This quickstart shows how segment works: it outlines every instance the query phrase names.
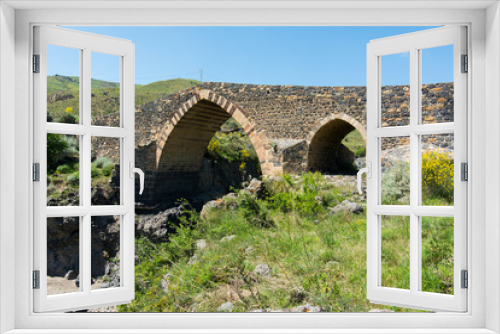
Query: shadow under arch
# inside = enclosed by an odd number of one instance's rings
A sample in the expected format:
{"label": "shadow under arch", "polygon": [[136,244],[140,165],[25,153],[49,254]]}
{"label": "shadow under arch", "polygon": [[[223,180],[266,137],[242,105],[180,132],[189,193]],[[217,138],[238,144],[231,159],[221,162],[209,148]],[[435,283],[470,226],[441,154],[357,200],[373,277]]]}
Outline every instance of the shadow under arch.
{"label": "shadow under arch", "polygon": [[337,115],[333,114],[321,121],[310,133],[307,142],[308,142],[307,171],[334,172],[342,171],[344,165],[354,161],[354,155],[349,149],[342,144],[342,140],[351,132],[355,130],[359,131],[366,143],[366,127],[354,118],[348,115]]}
{"label": "shadow under arch", "polygon": [[197,190],[204,153],[211,139],[227,120],[232,117],[240,124],[249,138],[256,152],[263,174],[266,173],[266,168],[270,155],[270,147],[263,131],[258,131],[244,110],[235,104],[209,90],[200,90],[191,99],[184,103],[172,117],[166,123],[162,131],[157,138],[156,161],[155,196],[157,200],[163,197],[180,196],[192,194]]}

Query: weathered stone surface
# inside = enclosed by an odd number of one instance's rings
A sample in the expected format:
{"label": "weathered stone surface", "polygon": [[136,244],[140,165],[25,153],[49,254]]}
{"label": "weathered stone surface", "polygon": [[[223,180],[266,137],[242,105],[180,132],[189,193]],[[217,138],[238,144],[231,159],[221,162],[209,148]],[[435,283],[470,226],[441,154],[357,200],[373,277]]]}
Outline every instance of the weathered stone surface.
{"label": "weathered stone surface", "polygon": [[[357,130],[364,135],[366,131],[366,87],[316,87],[256,85],[206,82],[194,87],[136,107],[136,164],[146,172],[146,189],[141,201],[152,201],[168,193],[172,189],[193,191],[204,176],[200,175],[204,152],[210,139],[225,120],[232,116],[241,124],[256,150],[263,174],[268,175],[278,174],[282,172],[297,173],[307,170],[336,170],[343,164],[352,160],[351,152],[340,145],[341,141],[350,131]],[[453,83],[423,84],[422,91],[423,123],[453,122]],[[408,123],[409,111],[409,86],[383,86],[382,91],[382,126],[400,126]],[[108,156],[117,150],[102,138],[97,137],[92,139],[98,155]],[[119,125],[118,114],[110,114],[96,120],[96,125]],[[387,142],[385,149],[394,148],[401,144],[397,138]],[[438,146],[448,144],[441,136],[432,143]],[[208,113],[213,116],[210,121],[205,120]],[[204,124],[202,133],[199,124]]]}
{"label": "weathered stone surface", "polygon": [[158,242],[163,242],[168,240],[168,232],[172,229],[172,225],[179,223],[181,217],[186,215],[183,211],[183,206],[181,206],[170,208],[153,216],[141,216],[139,220],[136,224],[136,234],[140,236],[144,236],[153,241]]}
{"label": "weathered stone surface", "polygon": [[232,312],[234,310],[234,306],[231,302],[227,302],[221,305],[221,306],[217,308],[217,312]]}
{"label": "weathered stone surface", "polygon": [[265,277],[269,277],[271,275],[271,271],[268,265],[264,263],[258,263],[254,271],[257,275]]}
{"label": "weathered stone surface", "polygon": [[360,205],[356,203],[352,202],[348,200],[344,200],[343,202],[331,209],[330,210],[330,214],[335,214],[342,211],[354,213],[362,213],[364,208]]}

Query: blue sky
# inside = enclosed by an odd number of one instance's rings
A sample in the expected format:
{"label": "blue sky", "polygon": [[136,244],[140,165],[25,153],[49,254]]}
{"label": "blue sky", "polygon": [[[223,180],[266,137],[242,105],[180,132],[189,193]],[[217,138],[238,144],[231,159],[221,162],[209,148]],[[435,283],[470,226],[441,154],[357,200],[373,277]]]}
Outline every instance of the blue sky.
{"label": "blue sky", "polygon": [[[240,83],[294,85],[335,86],[355,86],[366,85],[366,45],[370,40],[427,29],[430,27],[69,27],[74,29],[131,40],[135,44],[136,56],[136,83],[141,84],[175,78],[190,78],[200,80],[200,70],[203,69],[203,80]],[[453,81],[452,63],[449,61],[453,51],[451,46],[423,50],[423,83]],[[382,61],[382,84],[409,84],[409,58],[404,55],[385,56]],[[48,74],[79,75],[75,56],[69,52],[58,52],[49,53],[48,66]],[[92,56],[92,78],[111,81],[119,81],[117,61],[113,56]]]}

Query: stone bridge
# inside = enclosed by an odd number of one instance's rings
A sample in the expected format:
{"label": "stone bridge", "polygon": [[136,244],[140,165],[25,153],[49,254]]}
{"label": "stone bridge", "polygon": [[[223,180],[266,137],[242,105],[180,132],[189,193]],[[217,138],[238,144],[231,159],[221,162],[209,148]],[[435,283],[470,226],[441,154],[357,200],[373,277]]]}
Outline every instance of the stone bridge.
{"label": "stone bridge", "polygon": [[[146,202],[172,195],[192,192],[196,190],[204,153],[210,140],[225,121],[232,117],[241,125],[255,148],[263,174],[298,173],[305,171],[335,171],[344,160],[353,160],[353,153],[341,144],[344,137],[353,130],[358,130],[366,140],[366,87],[325,87],[279,86],[221,83],[203,83],[197,86],[136,107],[136,165],[146,172],[145,194],[141,196]],[[453,83],[441,83],[425,85],[422,90],[422,109],[426,122],[436,122],[453,121]],[[407,125],[409,117],[409,86],[386,86],[382,88],[383,126]],[[96,141],[94,145],[99,155],[106,155],[115,150],[103,141]],[[118,115],[110,114],[94,122],[100,125],[117,125]]]}

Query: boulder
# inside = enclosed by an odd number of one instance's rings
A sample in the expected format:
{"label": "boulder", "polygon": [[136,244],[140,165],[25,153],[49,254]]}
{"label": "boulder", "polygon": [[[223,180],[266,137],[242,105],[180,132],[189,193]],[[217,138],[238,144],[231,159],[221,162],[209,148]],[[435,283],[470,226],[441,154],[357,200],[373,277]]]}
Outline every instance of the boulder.
{"label": "boulder", "polygon": [[227,302],[221,305],[221,306],[217,308],[217,312],[232,312],[234,310],[234,306],[231,302]]}
{"label": "boulder", "polygon": [[172,229],[171,225],[179,224],[181,217],[186,216],[186,213],[182,211],[183,207],[181,204],[181,206],[170,208],[153,216],[142,216],[136,224],[136,234],[140,236],[144,236],[154,242],[164,242],[168,240],[168,232]]}
{"label": "boulder", "polygon": [[352,202],[348,200],[344,200],[343,202],[333,208],[330,209],[330,214],[335,214],[342,211],[346,212],[355,213],[362,213],[364,208],[360,205],[356,203]]}
{"label": "boulder", "polygon": [[254,271],[254,273],[260,276],[267,277],[268,277],[271,275],[269,266],[267,264],[263,263],[259,263],[256,267]]}

